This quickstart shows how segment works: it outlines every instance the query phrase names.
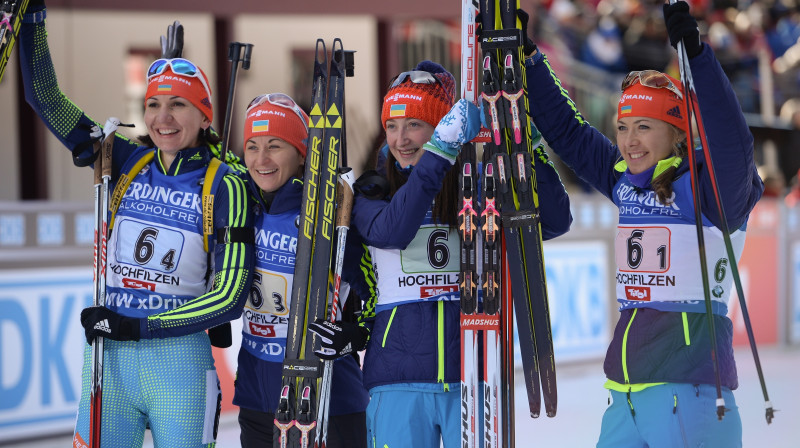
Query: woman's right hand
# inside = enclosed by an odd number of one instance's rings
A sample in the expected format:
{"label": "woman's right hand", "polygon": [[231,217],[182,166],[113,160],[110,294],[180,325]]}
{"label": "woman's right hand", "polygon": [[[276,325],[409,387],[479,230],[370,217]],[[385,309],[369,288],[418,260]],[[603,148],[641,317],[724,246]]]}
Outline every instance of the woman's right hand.
{"label": "woman's right hand", "polygon": [[453,164],[461,149],[462,145],[474,139],[479,133],[481,126],[481,111],[474,103],[461,98],[440,121],[436,127],[430,141],[424,145],[424,149],[443,157]]}

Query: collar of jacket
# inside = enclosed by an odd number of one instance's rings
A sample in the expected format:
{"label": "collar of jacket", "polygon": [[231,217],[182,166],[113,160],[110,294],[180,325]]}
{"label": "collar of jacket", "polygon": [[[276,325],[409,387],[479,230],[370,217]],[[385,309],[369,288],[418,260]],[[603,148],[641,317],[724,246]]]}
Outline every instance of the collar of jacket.
{"label": "collar of jacket", "polygon": [[248,171],[245,176],[247,185],[253,199],[269,214],[280,214],[300,207],[303,191],[303,181],[295,176],[291,177],[285,184],[275,191],[270,207],[267,207],[261,190],[251,176]]}
{"label": "collar of jacket", "polygon": [[158,168],[163,174],[174,176],[202,168],[206,167],[212,158],[212,154],[210,150],[207,146],[201,146],[182,149],[178,153],[167,171],[161,162],[160,149],[156,149],[157,163]]}

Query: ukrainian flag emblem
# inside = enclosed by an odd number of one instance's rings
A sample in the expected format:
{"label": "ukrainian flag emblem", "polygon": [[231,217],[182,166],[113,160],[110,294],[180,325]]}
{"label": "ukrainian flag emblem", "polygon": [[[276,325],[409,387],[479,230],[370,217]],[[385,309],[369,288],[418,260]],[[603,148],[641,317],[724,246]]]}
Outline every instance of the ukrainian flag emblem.
{"label": "ukrainian flag emblem", "polygon": [[390,106],[390,110],[389,115],[391,117],[405,117],[406,113],[406,104],[396,104]]}
{"label": "ukrainian flag emblem", "polygon": [[158,86],[158,91],[171,91],[172,89],[172,85],[170,84],[161,84],[159,85]]}
{"label": "ukrainian flag emblem", "polygon": [[269,120],[255,120],[252,124],[252,132],[268,132],[269,130]]}
{"label": "ukrainian flag emblem", "polygon": [[627,106],[622,106],[620,110],[621,114],[628,114],[632,112],[632,106],[630,105],[625,105]]}

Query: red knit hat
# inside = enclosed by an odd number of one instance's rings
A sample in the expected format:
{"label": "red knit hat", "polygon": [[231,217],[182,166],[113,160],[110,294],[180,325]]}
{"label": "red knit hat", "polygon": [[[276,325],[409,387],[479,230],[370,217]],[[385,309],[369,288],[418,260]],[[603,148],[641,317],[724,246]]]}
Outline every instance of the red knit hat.
{"label": "red knit hat", "polygon": [[384,99],[381,116],[382,125],[385,129],[387,120],[394,118],[414,118],[419,119],[435,127],[454,104],[455,92],[455,81],[453,75],[448,72],[440,65],[430,61],[421,61],[414,70],[430,73],[437,78],[440,82],[426,83],[415,83],[410,76],[396,86],[389,89]]}
{"label": "red knit hat", "polygon": [[[685,132],[687,131],[685,104],[682,98],[667,87],[647,87],[636,78],[631,85],[624,89],[618,104],[618,118],[628,117],[648,117],[664,121],[677,127]],[[660,73],[672,82],[672,86],[683,94],[682,84],[667,74]]]}
{"label": "red knit hat", "polygon": [[213,121],[213,110],[211,98],[211,90],[205,73],[197,66],[198,74],[193,76],[176,74],[172,71],[170,67],[166,67],[162,73],[153,76],[148,79],[148,84],[145,96],[145,101],[151,97],[158,95],[163,95],[178,96],[187,100],[201,111],[209,121]]}
{"label": "red knit hat", "polygon": [[246,148],[248,140],[255,136],[271,136],[281,138],[293,146],[305,157],[307,152],[307,146],[308,130],[306,126],[308,122],[308,117],[302,109],[287,95],[278,93],[262,95],[253,100],[247,110],[244,128],[244,143]]}

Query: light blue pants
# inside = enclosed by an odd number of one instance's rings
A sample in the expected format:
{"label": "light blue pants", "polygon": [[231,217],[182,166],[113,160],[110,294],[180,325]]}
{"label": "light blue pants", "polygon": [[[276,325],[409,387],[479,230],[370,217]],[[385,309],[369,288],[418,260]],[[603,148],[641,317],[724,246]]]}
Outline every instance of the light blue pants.
{"label": "light blue pants", "polygon": [[716,412],[716,387],[712,385],[696,385],[677,383],[668,383],[628,394],[610,390],[612,402],[606,410],[602,420],[601,434],[596,448],[742,448],[742,429],[740,415],[733,395],[729,388],[721,388],[726,410],[723,420],[718,420]]}
{"label": "light blue pants", "polygon": [[[124,342],[105,339],[105,358],[101,422],[101,448],[133,448],[142,446],[145,430],[149,423],[155,447],[202,448],[214,446],[219,412],[220,389],[208,338],[205,331],[182,337]],[[82,390],[73,443],[75,447],[89,446],[91,349],[87,344],[84,355]]]}
{"label": "light blue pants", "polygon": [[461,427],[460,416],[460,384],[450,384],[449,390],[445,392],[443,384],[397,384],[375,387],[370,390],[370,400],[367,410],[367,431],[368,447],[373,448],[440,448],[442,441],[444,448],[459,448]]}

